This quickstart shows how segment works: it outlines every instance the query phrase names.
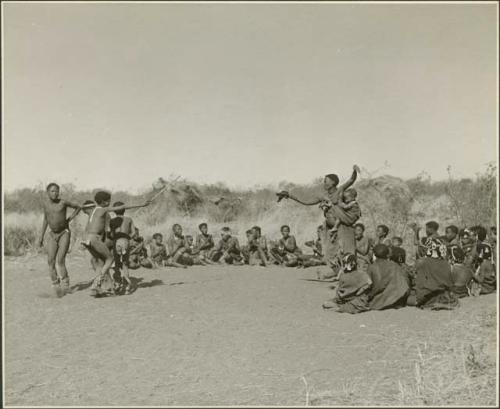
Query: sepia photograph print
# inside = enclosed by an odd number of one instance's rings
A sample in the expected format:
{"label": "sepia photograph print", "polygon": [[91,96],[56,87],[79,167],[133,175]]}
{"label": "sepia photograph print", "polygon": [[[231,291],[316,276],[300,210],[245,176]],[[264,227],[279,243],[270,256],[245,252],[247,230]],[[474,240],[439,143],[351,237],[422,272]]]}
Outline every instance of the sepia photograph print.
{"label": "sepia photograph print", "polygon": [[3,407],[492,407],[499,406],[498,385],[498,69],[499,4],[495,1],[430,2],[98,1],[1,1],[2,167],[2,398]]}

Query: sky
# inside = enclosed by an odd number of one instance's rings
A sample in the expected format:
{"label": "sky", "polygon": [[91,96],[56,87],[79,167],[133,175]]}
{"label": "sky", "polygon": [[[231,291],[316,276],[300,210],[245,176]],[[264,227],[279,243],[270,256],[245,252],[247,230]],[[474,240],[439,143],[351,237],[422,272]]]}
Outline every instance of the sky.
{"label": "sky", "polygon": [[354,163],[372,171],[389,164],[383,172],[408,179],[424,171],[437,181],[446,177],[449,164],[457,177],[471,177],[497,159],[497,4],[230,4],[125,3],[121,4],[3,3],[3,185],[7,191],[53,181],[75,184],[79,188],[142,189],[158,178],[175,174],[200,183],[224,182],[230,186],[247,187],[284,181],[307,183],[329,172],[349,176]]}

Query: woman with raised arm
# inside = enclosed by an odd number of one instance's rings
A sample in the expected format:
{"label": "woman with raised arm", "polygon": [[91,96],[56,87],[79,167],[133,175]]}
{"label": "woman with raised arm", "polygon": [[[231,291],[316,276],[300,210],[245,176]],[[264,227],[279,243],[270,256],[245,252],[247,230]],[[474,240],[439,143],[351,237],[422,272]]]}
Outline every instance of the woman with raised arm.
{"label": "woman with raised arm", "polygon": [[[324,257],[327,264],[334,269],[335,276],[339,272],[341,263],[342,255],[348,253],[355,254],[356,248],[356,243],[354,233],[354,223],[359,219],[360,215],[359,209],[354,215],[353,212],[344,210],[339,204],[342,200],[344,191],[354,184],[357,177],[357,173],[361,171],[358,166],[354,164],[352,176],[345,182],[339,186],[339,177],[335,174],[329,174],[325,176],[323,186],[325,192],[323,196],[314,197],[308,200],[302,200],[286,191],[277,193],[278,198],[278,202],[284,199],[290,199],[307,206],[318,205],[323,210],[325,218],[325,227],[322,240]],[[338,226],[334,236],[330,238],[330,231],[337,223]]]}

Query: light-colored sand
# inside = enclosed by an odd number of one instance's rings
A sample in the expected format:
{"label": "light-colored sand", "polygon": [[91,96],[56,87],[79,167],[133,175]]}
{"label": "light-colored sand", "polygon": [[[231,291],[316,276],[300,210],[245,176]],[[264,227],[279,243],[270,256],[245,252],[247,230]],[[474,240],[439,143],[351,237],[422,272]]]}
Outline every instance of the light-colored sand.
{"label": "light-colored sand", "polygon": [[[419,350],[431,340],[439,339],[443,342],[464,341],[476,337],[467,322],[473,314],[496,314],[496,295],[464,300],[458,311],[427,312],[412,308],[366,313],[352,316],[322,310],[321,303],[333,295],[329,283],[314,281],[315,270],[226,266],[194,267],[189,269],[137,270],[131,273],[140,281],[138,290],[132,295],[98,299],[91,298],[87,288],[59,299],[52,297],[44,259],[40,257],[5,261],[5,405],[287,405],[363,403],[362,399],[381,399],[364,403],[380,404],[401,403],[401,385],[413,385],[415,378],[415,363]],[[68,262],[72,284],[84,282],[92,276],[88,261],[79,252],[70,256]],[[446,329],[450,323],[463,331],[451,340]],[[492,327],[489,342],[494,346],[496,328]],[[493,390],[485,403],[495,399]]]}

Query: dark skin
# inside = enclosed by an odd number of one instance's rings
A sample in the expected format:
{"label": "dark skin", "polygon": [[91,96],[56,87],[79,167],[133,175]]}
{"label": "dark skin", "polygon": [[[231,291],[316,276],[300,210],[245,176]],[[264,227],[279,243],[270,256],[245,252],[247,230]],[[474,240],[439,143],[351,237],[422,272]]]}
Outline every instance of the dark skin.
{"label": "dark skin", "polygon": [[343,191],[349,188],[355,181],[357,177],[357,173],[360,173],[360,169],[357,165],[353,165],[353,173],[349,179],[343,184],[337,187],[337,183],[328,177],[325,176],[323,186],[327,197],[322,198],[318,198],[311,201],[305,201],[300,199],[295,196],[290,194],[287,192],[281,192],[280,195],[281,197],[290,199],[295,201],[303,205],[309,206],[321,204],[330,202],[329,197],[339,190]]}
{"label": "dark skin", "polygon": [[79,213],[73,214],[68,220],[66,215],[68,207],[79,211],[82,208],[79,204],[62,199],[59,196],[60,192],[58,186],[51,186],[47,191],[48,200],[45,201],[43,205],[44,217],[41,232],[38,243],[39,246],[42,247],[45,233],[48,226],[55,233],[59,233],[68,228],[69,222]]}

